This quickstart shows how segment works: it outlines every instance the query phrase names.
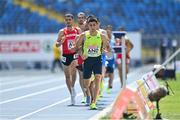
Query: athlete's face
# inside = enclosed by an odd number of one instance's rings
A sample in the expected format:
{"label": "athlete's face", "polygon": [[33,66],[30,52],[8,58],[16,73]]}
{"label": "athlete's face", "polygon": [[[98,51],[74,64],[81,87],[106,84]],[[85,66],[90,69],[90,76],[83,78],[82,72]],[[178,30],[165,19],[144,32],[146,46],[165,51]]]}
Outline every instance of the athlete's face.
{"label": "athlete's face", "polygon": [[100,22],[98,22],[97,25],[97,30],[101,29],[100,28]]}
{"label": "athlete's face", "polygon": [[82,15],[78,15],[78,19],[77,19],[79,24],[81,25],[84,24],[85,20],[86,20],[84,15],[80,14]]}
{"label": "athlete's face", "polygon": [[88,25],[90,31],[94,31],[98,29],[97,28],[98,23],[94,21],[93,22],[89,22]]}
{"label": "athlete's face", "polygon": [[106,30],[109,35],[111,35],[112,31],[112,27],[108,27]]}
{"label": "athlete's face", "polygon": [[73,23],[73,20],[75,20],[71,17],[65,17],[65,22],[67,26],[67,27],[71,27]]}

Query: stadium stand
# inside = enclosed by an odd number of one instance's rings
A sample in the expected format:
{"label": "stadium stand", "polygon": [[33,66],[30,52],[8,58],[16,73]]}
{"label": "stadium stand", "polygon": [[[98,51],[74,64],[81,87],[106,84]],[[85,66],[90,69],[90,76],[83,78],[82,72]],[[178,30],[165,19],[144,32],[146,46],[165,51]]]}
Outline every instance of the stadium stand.
{"label": "stadium stand", "polygon": [[[122,1],[116,0],[97,0],[99,1],[91,0],[72,0],[74,1],[66,0],[23,0],[28,2],[37,6],[42,7],[48,10],[62,15],[67,12],[70,12],[76,15],[79,11],[83,11],[88,14],[93,14],[97,15],[100,19],[103,25],[112,24],[115,29],[118,29],[119,26],[126,26],[126,31],[140,31],[146,34],[150,34],[154,33],[161,34],[176,34],[180,33],[180,2],[176,0],[120,0]],[[0,0],[0,34],[5,34],[28,33],[49,33],[58,32],[59,28],[63,27],[63,22],[59,22],[59,21],[48,16],[51,14],[43,15],[36,11],[33,11],[28,8],[24,8],[20,5],[15,4],[15,1],[19,1],[22,2],[22,0]]]}

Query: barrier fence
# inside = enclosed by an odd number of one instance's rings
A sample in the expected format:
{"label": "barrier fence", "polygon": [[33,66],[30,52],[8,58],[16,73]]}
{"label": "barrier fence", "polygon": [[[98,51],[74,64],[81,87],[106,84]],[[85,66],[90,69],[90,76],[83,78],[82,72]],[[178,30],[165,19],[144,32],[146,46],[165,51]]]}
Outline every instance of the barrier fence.
{"label": "barrier fence", "polygon": [[[151,92],[160,88],[160,86],[155,76],[156,72],[157,73],[166,65],[176,56],[180,53],[180,48],[178,48],[162,65],[154,71],[151,71],[142,76],[139,80],[137,80],[126,86],[122,90],[118,95],[116,99],[112,108],[111,114],[110,116],[112,120],[117,119],[119,119],[123,117],[123,113],[126,112],[135,114],[137,117],[137,119],[152,119],[149,113],[151,112],[149,111],[155,108],[154,102],[148,97]],[[158,105],[158,103],[160,99],[157,99],[156,107],[160,107]]]}

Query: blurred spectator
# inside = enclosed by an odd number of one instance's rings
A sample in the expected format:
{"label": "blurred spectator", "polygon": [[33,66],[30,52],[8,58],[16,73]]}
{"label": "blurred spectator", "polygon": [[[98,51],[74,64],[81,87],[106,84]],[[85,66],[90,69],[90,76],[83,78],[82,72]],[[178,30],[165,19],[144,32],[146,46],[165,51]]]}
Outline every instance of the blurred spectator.
{"label": "blurred spectator", "polygon": [[61,58],[61,51],[57,46],[56,48],[56,43],[55,45],[54,43],[53,48],[54,59],[52,63],[51,72],[54,73],[55,71],[56,64],[58,64],[59,68],[61,68],[61,71],[63,69],[62,66],[60,56]]}

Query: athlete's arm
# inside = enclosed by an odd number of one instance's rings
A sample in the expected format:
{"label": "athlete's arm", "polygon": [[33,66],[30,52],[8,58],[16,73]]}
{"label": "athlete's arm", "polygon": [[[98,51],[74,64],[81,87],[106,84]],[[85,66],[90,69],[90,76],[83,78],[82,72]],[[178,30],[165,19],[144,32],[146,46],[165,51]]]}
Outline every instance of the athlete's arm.
{"label": "athlete's arm", "polygon": [[85,33],[81,33],[75,47],[77,52],[80,53],[81,56],[84,61],[87,57],[87,56],[83,54],[82,48],[83,46],[83,42],[85,38]]}
{"label": "athlete's arm", "polygon": [[104,30],[103,29],[102,34],[106,36],[104,37],[106,37],[109,42],[110,40],[108,36],[108,34],[106,30]]}
{"label": "athlete's arm", "polygon": [[58,34],[57,42],[56,43],[57,48],[58,47],[62,45],[65,39],[64,33],[63,29],[61,29]]}
{"label": "athlete's arm", "polygon": [[125,49],[127,49],[127,53],[128,53],[132,50],[134,46],[130,40],[128,39],[130,38],[126,39],[126,44],[127,48]]}
{"label": "athlete's arm", "polygon": [[75,50],[78,51],[82,48],[83,42],[85,35],[84,33],[81,33],[77,39],[75,47]]}
{"label": "athlete's arm", "polygon": [[81,34],[82,32],[82,30],[78,27],[77,26],[78,33]]}
{"label": "athlete's arm", "polygon": [[71,48],[71,51],[76,51],[78,54],[78,50],[76,49],[79,49],[75,47],[78,45],[76,45],[79,39],[80,34],[79,36],[78,34],[75,39],[75,42],[73,46],[75,46]]}
{"label": "athlete's arm", "polygon": [[101,34],[102,42],[102,49],[106,52],[110,52],[111,51],[110,48],[109,40],[107,36],[103,34]]}

